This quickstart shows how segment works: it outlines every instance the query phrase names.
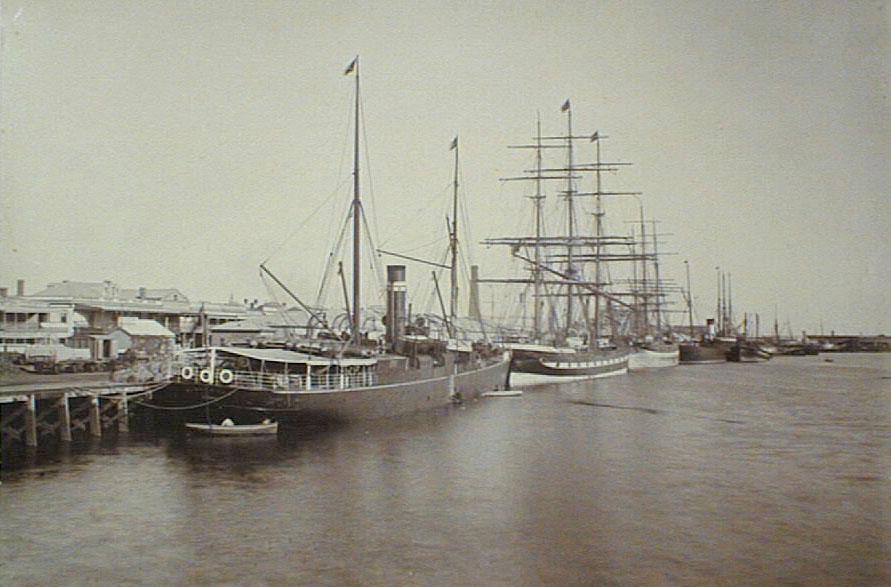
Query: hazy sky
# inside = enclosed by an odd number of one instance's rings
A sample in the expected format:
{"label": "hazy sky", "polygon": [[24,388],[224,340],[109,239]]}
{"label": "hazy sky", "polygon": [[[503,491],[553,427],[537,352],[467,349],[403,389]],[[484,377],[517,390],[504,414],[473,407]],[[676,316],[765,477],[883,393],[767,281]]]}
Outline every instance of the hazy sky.
{"label": "hazy sky", "polygon": [[[610,180],[612,187],[643,192],[647,211],[663,223],[666,273],[682,282],[684,258],[692,266],[697,316],[712,315],[716,265],[733,274],[734,308],[773,321],[774,304],[795,329],[891,333],[891,138],[889,4],[885,2],[417,2],[7,1],[2,3],[0,284],[12,287],[23,277],[31,293],[57,280],[115,280],[123,286],[177,287],[193,298],[267,297],[256,267],[265,258],[298,293],[312,299],[319,283],[322,266],[350,197],[349,119],[353,80],[342,69],[360,53],[370,178],[363,175],[369,209],[384,248],[437,257],[444,244],[452,161],[448,146],[455,133],[461,136],[462,188],[473,240],[515,234],[529,224],[528,187],[497,181],[531,167],[528,155],[505,148],[531,139],[538,110],[546,133],[563,132],[560,104],[571,98],[576,129],[609,135],[605,157],[635,164]],[[476,246],[470,253],[486,277],[512,272],[507,251]],[[625,232],[634,201],[608,204],[613,228]],[[427,268],[410,266],[413,279],[426,279]]]}

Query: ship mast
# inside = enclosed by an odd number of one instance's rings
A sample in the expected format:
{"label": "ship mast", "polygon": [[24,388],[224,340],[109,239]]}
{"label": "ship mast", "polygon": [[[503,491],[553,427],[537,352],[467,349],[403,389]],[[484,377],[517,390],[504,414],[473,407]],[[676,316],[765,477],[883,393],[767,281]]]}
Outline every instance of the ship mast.
{"label": "ship mast", "polygon": [[690,274],[689,263],[686,259],[684,262],[685,266],[687,286],[687,301],[690,333],[691,341],[694,337],[694,324],[693,319],[692,298],[691,281]]}
{"label": "ship mast", "polygon": [[457,316],[458,294],[458,177],[459,154],[458,141],[457,135],[452,142],[451,147],[455,154],[453,189],[453,204],[450,241],[451,261],[450,280],[450,302],[449,319],[448,323],[450,336],[454,337],[454,324]]}
{"label": "ship mast", "polygon": [[360,91],[359,68],[359,57],[358,55],[346,69],[345,74],[355,73],[355,114],[354,127],[353,198],[352,204],[353,220],[353,290],[352,325],[351,340],[357,347],[360,343],[359,327],[360,329],[361,265],[360,238],[361,210],[359,160]]}
{"label": "ship mast", "polygon": [[535,186],[534,206],[535,228],[534,259],[535,263],[532,270],[533,274],[533,286],[534,290],[533,299],[534,304],[533,315],[533,340],[537,343],[541,342],[541,327],[540,302],[543,277],[541,267],[541,249],[540,242],[542,235],[542,204],[544,197],[542,193],[542,141],[540,111],[537,115]]}
{"label": "ship mast", "polygon": [[[595,132],[592,136],[592,140],[595,144],[595,174],[596,182],[595,205],[595,275],[595,283],[597,288],[602,287],[601,257],[601,241],[603,234],[602,220],[604,215],[602,204],[602,182],[601,169],[602,165],[599,133]],[[589,348],[599,349],[600,331],[600,296],[595,294],[593,341],[589,338]]]}
{"label": "ship mast", "polygon": [[656,336],[661,336],[662,328],[661,312],[662,296],[658,257],[658,244],[656,228],[657,221],[654,218],[651,222],[652,227],[653,257],[655,286],[654,291],[655,298],[654,307],[656,318]]}
{"label": "ship mast", "polygon": [[[567,266],[566,273],[571,281],[575,278],[575,271],[573,266],[574,230],[575,219],[573,198],[574,194],[573,177],[573,158],[572,113],[570,100],[567,99],[560,109],[567,113],[567,156],[568,160],[567,169],[567,185],[565,197],[567,202]],[[573,307],[573,286],[570,280],[567,284],[566,336],[568,337],[572,325]]]}

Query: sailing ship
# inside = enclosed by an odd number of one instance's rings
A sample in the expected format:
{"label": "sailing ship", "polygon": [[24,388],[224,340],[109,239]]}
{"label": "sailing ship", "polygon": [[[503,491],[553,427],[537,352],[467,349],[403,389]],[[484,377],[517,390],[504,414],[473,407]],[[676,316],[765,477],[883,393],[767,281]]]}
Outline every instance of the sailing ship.
{"label": "sailing ship", "polygon": [[[634,266],[634,277],[631,282],[633,298],[636,306],[633,316],[634,326],[634,336],[631,342],[632,353],[629,358],[629,370],[634,371],[671,367],[679,365],[679,346],[673,339],[663,315],[663,307],[665,303],[665,288],[660,273],[656,220],[651,221],[652,250],[648,252],[646,224],[644,217],[643,203],[638,199],[639,208],[640,248],[639,255],[635,249],[637,241],[632,233],[632,255],[637,261]],[[654,280],[651,280],[648,269],[651,261]],[[639,279],[637,262],[640,266]]]}
{"label": "sailing ship", "polygon": [[364,219],[360,188],[359,157],[360,99],[359,58],[355,57],[344,73],[355,77],[355,103],[352,204],[350,210],[353,231],[352,266],[352,299],[347,308],[349,335],[346,340],[328,324],[325,316],[306,304],[263,264],[259,267],[304,310],[319,333],[312,343],[293,348],[205,347],[181,351],[175,369],[175,382],[165,390],[163,400],[177,405],[188,404],[200,409],[215,403],[215,409],[252,414],[258,419],[274,416],[278,421],[309,418],[345,421],[394,416],[478,397],[485,392],[505,389],[508,383],[509,353],[484,344],[455,346],[429,337],[425,331],[409,324],[405,265],[388,265],[387,270],[386,301],[386,336],[382,346],[361,333],[361,228]]}
{"label": "sailing ship", "polygon": [[[486,283],[519,284],[532,289],[533,321],[531,333],[502,343],[512,352],[512,382],[516,384],[545,382],[554,378],[597,378],[627,373],[629,350],[616,331],[618,309],[633,310],[633,306],[608,289],[609,281],[606,262],[630,261],[629,255],[609,253],[611,247],[628,247],[629,237],[604,235],[602,196],[621,195],[625,192],[608,192],[603,189],[601,172],[616,169],[619,164],[604,163],[601,159],[601,142],[604,138],[598,132],[582,136],[573,134],[571,102],[567,100],[560,110],[566,114],[566,135],[543,136],[538,118],[534,143],[514,147],[535,150],[535,168],[518,177],[503,178],[503,181],[530,181],[534,183],[533,208],[534,235],[530,236],[488,238],[483,244],[509,247],[513,257],[522,261],[529,272],[524,278],[499,278],[479,280]],[[556,235],[547,235],[543,215],[544,183],[556,180],[565,186],[557,193],[565,205],[565,225]],[[594,199],[593,235],[585,235],[580,228],[579,216],[583,218],[578,202],[583,196]],[[594,144],[596,159],[591,163],[575,163],[575,141],[585,138]],[[567,163],[553,168],[543,166],[543,152],[547,149],[564,149]],[[595,186],[592,192],[579,192],[575,181],[585,172],[593,172]],[[604,322],[609,322],[611,333],[605,332]],[[593,265],[593,274],[584,271]],[[544,311],[547,306],[547,326]]]}

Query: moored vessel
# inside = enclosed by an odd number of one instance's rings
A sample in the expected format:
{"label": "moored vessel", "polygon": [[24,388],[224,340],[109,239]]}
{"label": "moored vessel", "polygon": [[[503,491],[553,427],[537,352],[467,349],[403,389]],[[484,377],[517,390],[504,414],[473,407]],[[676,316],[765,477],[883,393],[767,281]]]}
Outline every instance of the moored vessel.
{"label": "moored vessel", "polygon": [[[510,354],[484,344],[456,345],[429,337],[423,332],[409,331],[406,271],[403,265],[387,266],[386,305],[386,336],[383,346],[370,340],[360,330],[361,228],[364,220],[359,185],[359,62],[357,57],[344,72],[355,76],[356,91],[352,205],[350,211],[353,227],[352,300],[346,299],[349,336],[330,327],[325,317],[303,302],[262,263],[259,269],[277,283],[310,317],[318,337],[300,347],[310,352],[301,352],[284,348],[207,347],[183,350],[177,358],[174,383],[157,396],[157,400],[169,406],[203,408],[211,406],[224,412],[249,412],[257,418],[273,415],[278,420],[326,419],[344,421],[388,417],[446,405],[465,399],[478,397],[482,392],[506,389]],[[344,298],[348,288],[343,280]]]}

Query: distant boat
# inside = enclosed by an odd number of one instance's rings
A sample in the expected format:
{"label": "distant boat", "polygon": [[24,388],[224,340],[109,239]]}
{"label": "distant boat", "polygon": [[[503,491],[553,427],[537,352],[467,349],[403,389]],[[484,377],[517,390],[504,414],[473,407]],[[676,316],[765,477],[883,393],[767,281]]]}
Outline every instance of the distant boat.
{"label": "distant boat", "polygon": [[726,355],[728,361],[735,362],[743,362],[748,363],[768,361],[771,357],[771,354],[763,349],[756,343],[743,339],[738,339],[735,344],[731,346]]}
{"label": "distant boat", "polygon": [[704,364],[723,363],[727,361],[727,353],[731,344],[724,341],[703,339],[704,340],[687,342],[679,344],[680,358],[680,364]]}
{"label": "distant boat", "polygon": [[277,434],[278,426],[278,422],[268,422],[259,424],[239,425],[235,424],[227,425],[188,423],[185,424],[186,429],[203,435],[222,436],[232,437],[235,436],[246,436],[273,435]]}
{"label": "distant boat", "polygon": [[680,358],[680,353],[679,344],[672,342],[659,340],[657,341],[641,343],[633,347],[633,351],[629,358],[629,369],[633,371],[638,370],[678,366]]}
{"label": "distant boat", "polygon": [[517,390],[496,390],[482,393],[480,397],[518,397],[523,395],[523,391]]}

